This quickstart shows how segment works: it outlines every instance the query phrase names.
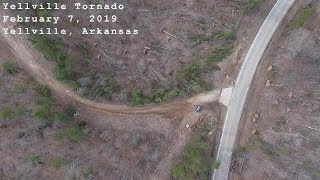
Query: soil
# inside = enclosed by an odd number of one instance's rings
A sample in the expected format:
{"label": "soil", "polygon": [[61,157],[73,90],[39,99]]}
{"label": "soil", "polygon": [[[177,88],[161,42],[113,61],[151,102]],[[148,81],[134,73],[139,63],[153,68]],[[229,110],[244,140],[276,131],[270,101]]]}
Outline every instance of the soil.
{"label": "soil", "polygon": [[[29,112],[28,116],[1,124],[0,138],[1,146],[1,155],[8,158],[1,158],[0,176],[42,179],[47,178],[51,179],[57,176],[61,178],[80,178],[88,168],[92,168],[94,178],[99,179],[107,176],[113,179],[127,179],[131,178],[142,179],[165,179],[170,176],[170,166],[179,160],[181,152],[193,134],[191,129],[186,128],[186,124],[194,128],[199,120],[208,115],[213,122],[214,129],[211,140],[211,144],[216,144],[221,123],[220,117],[222,112],[220,105],[210,102],[218,99],[215,92],[197,95],[189,99],[181,98],[167,104],[134,108],[124,107],[118,92],[113,96],[113,103],[100,103],[82,98],[63,83],[55,80],[52,74],[52,62],[44,60],[43,56],[36,52],[31,43],[23,36],[6,36],[0,39],[1,49],[1,62],[10,59],[15,59],[26,72],[22,72],[12,79],[4,81],[11,89],[16,81],[25,82],[29,75],[41,83],[50,86],[54,93],[54,98],[57,105],[75,104],[77,108],[77,113],[71,124],[62,124],[54,121],[49,123],[35,120],[31,115],[36,99],[36,94],[32,89],[32,83],[23,98],[6,90],[1,102],[11,106],[15,101],[25,103]],[[72,36],[80,39],[61,39],[70,46],[70,50],[81,42],[89,43],[94,63],[92,70],[104,74],[103,69],[110,69],[122,86],[136,85],[140,89],[149,89],[149,83],[155,79],[159,86],[163,86],[164,82],[177,83],[176,77],[170,77],[173,69],[174,72],[195,57],[205,58],[220,42],[205,43],[194,48],[189,47],[174,38],[168,41],[168,36],[158,31],[163,27],[168,31],[184,39],[188,39],[186,29],[191,29],[198,33],[207,33],[213,30],[219,30],[239,23],[239,19],[243,18],[240,28],[237,34],[239,40],[233,44],[235,51],[226,61],[219,63],[222,71],[204,76],[207,82],[215,83],[220,88],[227,87],[236,75],[237,69],[241,63],[242,56],[264,17],[272,6],[273,1],[267,1],[262,8],[244,19],[241,14],[241,9],[234,2],[220,1],[209,2],[207,6],[196,3],[187,3],[185,10],[193,10],[196,14],[179,14],[175,8],[185,5],[178,1],[171,1],[152,3],[145,3],[143,11],[136,20],[129,18],[139,26],[146,15],[151,23],[148,28],[141,30],[149,35],[136,42],[129,39],[107,39]],[[67,139],[58,142],[53,138],[57,132],[64,131],[72,125],[83,121],[89,124],[81,130],[85,137],[81,143],[74,143]],[[107,49],[111,56],[124,65],[128,70],[123,72],[116,68],[113,62],[95,58],[101,53],[100,49]],[[205,31],[200,29],[194,18],[203,16],[207,21],[209,28]],[[65,166],[58,170],[54,169],[51,163],[55,158],[61,158],[65,160]],[[29,158],[37,154],[46,165],[38,167],[33,166]],[[206,107],[201,114],[194,114],[194,106],[200,102]],[[149,67],[142,75],[137,66],[137,58],[141,61],[140,65]],[[141,5],[130,1],[127,7],[138,10]],[[145,46],[149,46],[154,53],[142,54]],[[143,143],[136,150],[133,145],[141,139]],[[247,28],[251,18],[252,28]],[[75,61],[80,64],[83,59],[79,58]],[[133,42],[130,44],[122,44],[123,41]],[[174,18],[165,18],[174,13]],[[126,49],[129,54],[121,53]],[[97,42],[99,48],[93,48]],[[71,52],[76,55],[80,52]],[[0,23],[1,28],[5,25]]]}
{"label": "soil", "polygon": [[[316,12],[306,24],[303,28],[297,29],[289,30],[287,26],[282,26],[282,30],[273,40],[267,51],[259,69],[258,68],[248,101],[242,119],[242,125],[239,132],[238,146],[235,150],[230,179],[319,179],[319,168],[320,166],[318,149],[319,137],[319,93],[320,83],[319,79],[320,75],[319,63],[320,55],[318,51],[320,46],[319,35],[320,10],[319,2],[315,1]],[[300,1],[293,9],[287,20],[291,20],[302,5]],[[266,87],[266,83],[268,79],[272,81],[270,87]],[[274,75],[270,75],[268,68],[272,67]],[[288,25],[288,21],[282,24]],[[254,117],[256,113],[259,117]],[[255,135],[252,134],[256,131]]]}
{"label": "soil", "polygon": [[[26,107],[25,115],[8,120],[0,120],[0,150],[1,158],[0,178],[45,179],[84,178],[86,172],[90,172],[89,177],[96,179],[106,178],[121,179],[125,178],[148,179],[156,177],[162,178],[170,176],[170,168],[179,156],[185,145],[193,134],[191,129],[186,128],[186,124],[193,126],[205,116],[214,123],[218,121],[220,110],[219,104],[207,104],[201,114],[188,113],[180,114],[175,113],[134,115],[106,113],[105,111],[83,107],[77,107],[77,115],[68,123],[63,123],[55,120],[43,121],[35,119],[32,115],[38,94],[34,89],[36,82],[31,79],[25,71],[21,70],[19,74],[14,76],[5,75],[4,71],[0,73],[1,79],[1,99],[0,111],[6,106],[13,107],[21,106]],[[66,131],[80,122],[87,122],[87,125],[81,128],[82,138],[81,142],[74,142],[65,137],[62,141],[55,138],[57,133]],[[55,110],[61,109],[66,103],[57,92],[53,94]],[[27,85],[25,93],[21,94],[15,92],[14,87],[18,83],[23,83]],[[1,64],[14,56],[9,53],[1,53]],[[63,159],[64,165],[60,168],[54,168],[54,161],[58,159]],[[44,165],[34,165],[31,159],[36,156]]]}

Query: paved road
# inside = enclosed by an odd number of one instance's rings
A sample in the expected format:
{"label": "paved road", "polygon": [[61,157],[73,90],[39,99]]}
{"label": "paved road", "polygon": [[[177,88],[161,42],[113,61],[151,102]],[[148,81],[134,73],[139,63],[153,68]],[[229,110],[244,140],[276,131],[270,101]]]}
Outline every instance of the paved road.
{"label": "paved road", "polygon": [[259,62],[269,42],[275,31],[290,8],[293,4],[295,0],[278,0],[272,9],[261,27],[252,44],[249,50],[239,73],[226,115],[219,147],[217,155],[217,160],[221,162],[220,168],[218,170],[214,171],[212,179],[215,180],[227,180],[228,178],[233,149],[238,129],[239,123],[246,99],[247,94],[249,89],[255,72]]}

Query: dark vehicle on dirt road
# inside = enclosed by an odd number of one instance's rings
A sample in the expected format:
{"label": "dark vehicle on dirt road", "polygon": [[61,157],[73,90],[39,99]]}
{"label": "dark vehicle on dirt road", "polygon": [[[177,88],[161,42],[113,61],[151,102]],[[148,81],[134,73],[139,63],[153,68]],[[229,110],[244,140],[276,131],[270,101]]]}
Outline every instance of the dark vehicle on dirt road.
{"label": "dark vehicle on dirt road", "polygon": [[195,109],[196,114],[197,113],[200,113],[202,111],[203,107],[201,105],[197,105]]}

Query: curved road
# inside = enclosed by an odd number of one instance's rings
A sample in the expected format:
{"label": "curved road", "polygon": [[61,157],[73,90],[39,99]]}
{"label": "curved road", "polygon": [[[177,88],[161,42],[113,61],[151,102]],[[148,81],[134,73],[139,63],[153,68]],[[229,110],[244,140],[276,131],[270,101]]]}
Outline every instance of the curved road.
{"label": "curved road", "polygon": [[249,89],[255,72],[261,58],[276,29],[277,29],[283,19],[295,1],[296,0],[278,0],[272,9],[261,27],[252,44],[249,50],[239,73],[232,96],[231,97],[224,123],[222,134],[218,151],[217,155],[217,159],[221,164],[218,170],[214,171],[212,179],[215,180],[227,180],[228,178],[234,144],[236,139],[239,123]]}

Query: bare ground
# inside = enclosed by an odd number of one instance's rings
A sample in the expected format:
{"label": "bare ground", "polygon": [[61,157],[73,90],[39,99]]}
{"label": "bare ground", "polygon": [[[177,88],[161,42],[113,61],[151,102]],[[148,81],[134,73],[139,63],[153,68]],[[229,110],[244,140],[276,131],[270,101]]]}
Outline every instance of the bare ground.
{"label": "bare ground", "polygon": [[[33,120],[10,124],[4,127],[1,136],[3,152],[8,159],[3,159],[3,171],[5,176],[25,177],[24,174],[31,177],[52,177],[58,172],[51,167],[41,168],[33,168],[27,157],[37,153],[47,162],[51,162],[53,158],[60,157],[66,159],[67,165],[59,171],[59,177],[80,177],[86,168],[93,166],[94,174],[98,179],[107,176],[117,178],[130,178],[134,177],[142,179],[154,178],[159,179],[169,175],[171,165],[178,160],[180,153],[192,134],[191,130],[185,128],[188,123],[191,127],[205,115],[210,114],[217,124],[220,116],[220,111],[218,105],[214,103],[215,111],[209,108],[200,116],[193,113],[195,103],[209,102],[216,97],[217,92],[199,95],[187,100],[183,99],[167,104],[154,107],[128,108],[121,105],[105,104],[94,102],[81,98],[63,84],[53,79],[49,62],[44,60],[32,47],[31,43],[27,41],[25,37],[17,36],[10,36],[0,39],[8,42],[2,43],[2,51],[9,55],[12,50],[20,49],[10,56],[14,59],[41,83],[47,84],[54,90],[56,99],[63,104],[74,102],[79,105],[78,109],[79,115],[75,117],[75,121],[86,121],[90,125],[83,130],[87,137],[82,144],[72,144],[68,140],[58,143],[51,137],[59,130],[63,130],[62,125],[54,123],[51,128],[45,129],[44,137],[37,136],[37,121]],[[256,16],[251,16],[257,24],[253,23],[253,28],[246,31],[246,23],[250,18],[244,21],[239,35],[246,37],[241,42],[234,45],[236,50],[225,63],[221,63],[222,71],[213,77],[218,86],[227,87],[236,75],[235,71],[226,64],[231,61],[235,70],[241,63],[241,58],[237,57],[243,55],[247,45],[262,21],[264,16],[272,6],[272,1],[268,1],[268,5]],[[136,140],[137,135],[147,141],[136,151],[130,147]],[[28,132],[21,140],[16,139],[19,130]],[[219,126],[217,125],[213,136],[217,136]],[[11,45],[11,50],[7,49],[7,43]],[[24,144],[33,144],[28,147]],[[123,113],[134,113],[129,115]],[[21,153],[26,155],[21,157]]]}

